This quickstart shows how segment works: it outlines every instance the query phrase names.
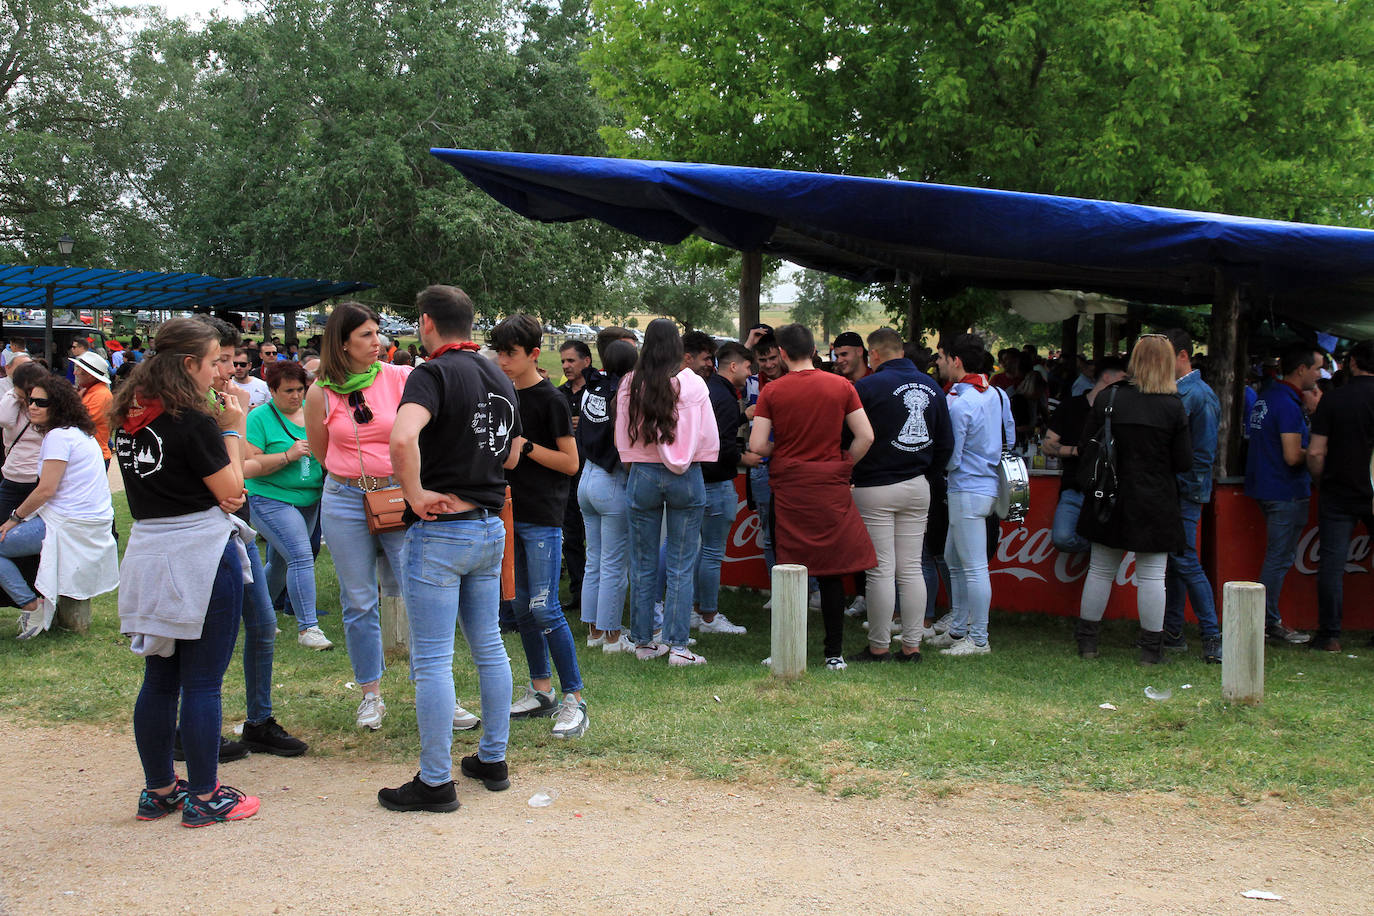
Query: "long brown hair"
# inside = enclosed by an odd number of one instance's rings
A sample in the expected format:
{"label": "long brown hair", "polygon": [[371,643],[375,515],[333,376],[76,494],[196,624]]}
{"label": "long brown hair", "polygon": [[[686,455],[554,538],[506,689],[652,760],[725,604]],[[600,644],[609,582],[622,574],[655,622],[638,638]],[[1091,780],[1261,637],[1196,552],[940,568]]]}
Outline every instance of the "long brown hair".
{"label": "long brown hair", "polygon": [[673,378],[683,369],[684,348],[675,321],[660,317],[650,322],[646,329],[643,347],[630,381],[628,401],[628,434],[631,442],[672,444],[676,433],[678,390]]}
{"label": "long brown hair", "polygon": [[346,301],[335,306],[327,320],[323,336],[317,377],[339,385],[345,384],[352,373],[344,346],[353,332],[369,320],[381,324],[378,314],[367,306],[355,301]]}
{"label": "long brown hair", "polygon": [[209,414],[207,391],[201,389],[187,371],[183,361],[186,355],[206,359],[220,346],[218,333],[215,328],[194,319],[176,318],[165,322],[158,328],[154,342],[156,352],[140,362],[115,393],[110,412],[111,428],[122,426],[135,399],[139,397],[158,397],[168,413],[178,417],[183,410],[195,410]]}
{"label": "long brown hair", "polygon": [[43,424],[34,424],[36,429],[45,434],[51,430],[66,427],[73,427],[88,435],[94,436],[96,431],[95,424],[76,389],[65,378],[48,373],[26,389],[30,392],[42,388],[48,400],[47,419]]}

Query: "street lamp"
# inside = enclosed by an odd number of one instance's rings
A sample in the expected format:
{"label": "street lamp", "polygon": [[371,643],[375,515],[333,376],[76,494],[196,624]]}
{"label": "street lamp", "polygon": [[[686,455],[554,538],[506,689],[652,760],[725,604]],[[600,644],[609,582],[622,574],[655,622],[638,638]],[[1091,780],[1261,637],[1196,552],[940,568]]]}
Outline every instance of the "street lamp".
{"label": "street lamp", "polygon": [[60,253],[63,257],[64,261],[70,257],[74,246],[74,241],[69,235],[64,233],[58,240],[58,248]]}
{"label": "street lamp", "polygon": [[[54,284],[50,283],[47,288],[47,302],[45,312],[45,358],[49,367],[54,369],[53,311],[54,307]],[[74,245],[74,241],[68,234],[64,233],[57,242],[59,252],[64,260],[64,265],[68,264]]]}

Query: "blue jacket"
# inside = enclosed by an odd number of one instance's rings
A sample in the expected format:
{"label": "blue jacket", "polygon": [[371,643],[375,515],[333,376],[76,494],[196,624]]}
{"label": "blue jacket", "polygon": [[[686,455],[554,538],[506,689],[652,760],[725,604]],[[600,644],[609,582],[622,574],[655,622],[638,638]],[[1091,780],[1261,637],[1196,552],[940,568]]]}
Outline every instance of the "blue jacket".
{"label": "blue jacket", "polygon": [[875,433],[874,443],[863,459],[853,467],[852,480],[856,487],[889,485],[926,474],[933,469],[937,475],[942,475],[953,446],[948,410],[943,392],[907,358],[896,358],[882,363],[876,371],[854,384]]}
{"label": "blue jacket", "polygon": [[1177,388],[1188,416],[1193,454],[1192,469],[1177,476],[1180,498],[1196,503],[1209,503],[1212,489],[1212,470],[1217,454],[1220,407],[1217,395],[1202,379],[1199,371],[1195,370],[1177,380]]}

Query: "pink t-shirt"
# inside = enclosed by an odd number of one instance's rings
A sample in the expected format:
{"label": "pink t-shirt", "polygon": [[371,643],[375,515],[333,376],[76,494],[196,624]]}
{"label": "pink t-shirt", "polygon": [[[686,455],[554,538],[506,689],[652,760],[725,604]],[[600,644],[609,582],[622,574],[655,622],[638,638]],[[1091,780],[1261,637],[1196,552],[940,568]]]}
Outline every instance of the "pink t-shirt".
{"label": "pink t-shirt", "polygon": [[[364,400],[374,417],[369,423],[356,424],[357,438],[355,443],[355,425],[348,397],[325,388],[326,406],[324,420],[329,442],[324,461],[325,470],[342,477],[355,478],[361,476],[387,477],[393,474],[389,448],[389,441],[406,380],[412,368],[384,363],[372,385],[362,390]],[[360,466],[359,451],[362,457]]]}
{"label": "pink t-shirt", "polygon": [[637,462],[660,463],[676,474],[682,474],[695,462],[712,462],[717,460],[719,451],[719,433],[706,384],[693,370],[685,368],[673,379],[678,390],[676,435],[672,444],[630,444],[628,421],[628,401],[634,372],[628,373],[621,381],[617,390],[617,409],[615,425],[615,440],[622,463],[629,464]]}

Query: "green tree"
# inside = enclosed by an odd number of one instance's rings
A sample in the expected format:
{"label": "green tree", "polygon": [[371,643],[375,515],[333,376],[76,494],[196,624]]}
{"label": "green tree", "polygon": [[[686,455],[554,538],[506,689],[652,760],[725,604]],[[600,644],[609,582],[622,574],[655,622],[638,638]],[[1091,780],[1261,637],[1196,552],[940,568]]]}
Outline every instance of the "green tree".
{"label": "green tree", "polygon": [[796,303],[791,311],[791,321],[822,331],[822,339],[827,342],[843,330],[849,322],[863,313],[865,286],[815,270],[804,270],[796,281],[798,292]]}
{"label": "green tree", "polygon": [[698,329],[720,331],[731,327],[738,291],[725,270],[712,264],[713,256],[706,242],[689,240],[680,245],[664,249],[647,249],[634,258],[612,284],[611,300],[617,304],[609,315],[621,319],[632,311],[674,318],[687,330]]}

